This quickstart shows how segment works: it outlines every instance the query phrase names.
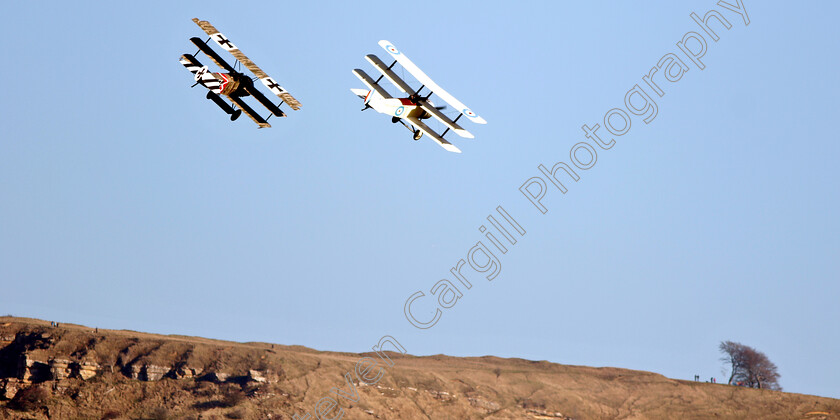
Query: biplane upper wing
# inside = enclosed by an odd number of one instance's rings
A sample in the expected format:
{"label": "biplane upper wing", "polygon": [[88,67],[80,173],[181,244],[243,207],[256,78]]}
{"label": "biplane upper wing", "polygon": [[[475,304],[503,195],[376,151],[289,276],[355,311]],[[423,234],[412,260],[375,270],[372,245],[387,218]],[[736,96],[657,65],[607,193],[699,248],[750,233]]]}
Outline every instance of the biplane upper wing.
{"label": "biplane upper wing", "polygon": [[290,106],[293,110],[299,110],[301,106],[300,102],[297,100],[287,91],[269,76],[246,56],[228,39],[222,34],[211,24],[207,21],[203,21],[196,18],[191,19],[203,30],[222,48],[229,52],[240,62],[247,68],[273,93],[279,97]]}
{"label": "biplane upper wing", "polygon": [[366,73],[360,69],[354,69],[353,74],[358,78],[371,90],[375,91],[385,99],[390,99],[393,97]]}
{"label": "biplane upper wing", "polygon": [[462,151],[439,135],[420,120],[415,117],[408,116],[403,118],[410,122],[418,129],[426,135],[431,138],[446,150],[452,152],[456,153],[460,153]]}
{"label": "biplane upper wing", "polygon": [[390,42],[386,40],[380,40],[379,45],[385,50],[410,73],[427,88],[468,118],[475,123],[486,124],[486,120],[476,114],[465,105],[444,90],[438,85]]}

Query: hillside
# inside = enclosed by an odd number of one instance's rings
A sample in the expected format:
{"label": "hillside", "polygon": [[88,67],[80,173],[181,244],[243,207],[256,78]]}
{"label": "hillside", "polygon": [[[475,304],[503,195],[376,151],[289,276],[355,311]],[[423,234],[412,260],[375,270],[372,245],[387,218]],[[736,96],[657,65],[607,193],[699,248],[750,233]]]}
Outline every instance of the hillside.
{"label": "hillside", "polygon": [[[0,316],[0,418],[17,419],[75,418],[186,419],[291,419],[311,412],[314,420],[317,401],[326,419],[343,410],[343,419],[670,419],[840,419],[840,400],[804,395],[670,379],[657,374],[617,368],[596,368],[492,357],[462,358],[442,356],[417,357],[387,352],[394,363],[376,383],[372,369],[354,375],[356,364],[364,355],[383,362],[375,353],[363,354],[321,352],[305,348],[263,343],[238,343],[183,336],[167,336],[121,330],[106,330],[66,324],[55,327],[49,321]],[[339,393],[329,391],[334,387],[342,389]]]}

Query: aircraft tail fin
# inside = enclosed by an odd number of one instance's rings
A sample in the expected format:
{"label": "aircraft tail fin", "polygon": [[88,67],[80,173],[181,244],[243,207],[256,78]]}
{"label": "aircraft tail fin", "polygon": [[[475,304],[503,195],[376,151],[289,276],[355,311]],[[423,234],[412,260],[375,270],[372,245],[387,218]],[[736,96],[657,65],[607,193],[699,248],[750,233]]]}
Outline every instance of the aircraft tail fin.
{"label": "aircraft tail fin", "polygon": [[365,101],[365,104],[368,104],[372,99],[376,98],[380,98],[382,97],[379,93],[374,90],[370,90],[351,88],[350,90],[357,96]]}
{"label": "aircraft tail fin", "polygon": [[362,99],[365,99],[369,91],[369,90],[353,88],[350,88],[351,92]]}

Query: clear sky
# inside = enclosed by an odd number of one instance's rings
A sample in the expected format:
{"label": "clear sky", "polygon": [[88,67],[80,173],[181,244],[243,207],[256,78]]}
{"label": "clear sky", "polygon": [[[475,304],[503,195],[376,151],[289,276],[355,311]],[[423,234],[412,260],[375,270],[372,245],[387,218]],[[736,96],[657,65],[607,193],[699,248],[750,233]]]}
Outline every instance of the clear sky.
{"label": "clear sky", "polygon": [[[760,349],[778,365],[784,390],[840,398],[840,183],[837,99],[840,93],[836,2],[745,1],[749,22],[711,0],[675,2],[422,2],[271,2],[251,7],[227,2],[6,2],[1,18],[3,85],[0,115],[0,312],[109,328],[303,345],[322,350],[365,352],[385,334],[395,336],[411,354],[495,355],[591,366],[613,366],[657,372],[673,378],[724,378],[716,345],[727,339]],[[389,39],[443,87],[487,120],[488,125],[464,124],[477,138],[446,136],[464,152],[448,153],[426,138],[413,142],[408,131],[373,111],[359,112],[363,103],[348,90],[363,87],[350,71],[355,67],[376,74],[363,55],[373,53],[387,60],[378,40]],[[231,124],[177,60],[181,54],[196,52],[188,37],[203,36],[191,17],[209,20],[304,105],[261,131],[245,117]],[[404,316],[405,301],[418,290],[426,294],[411,308],[418,320],[435,314],[429,290],[442,278],[459,286],[464,296],[430,329],[415,329]],[[570,161],[570,149],[584,140],[597,152],[597,162],[575,182],[561,175],[565,196],[537,168]],[[655,118],[629,114],[631,127],[620,137],[604,130],[604,115],[614,108],[629,112],[624,97],[637,84],[658,107]],[[480,240],[496,255],[501,270],[491,282],[467,266],[462,271],[473,287],[467,291],[449,272]],[[483,225],[505,242],[486,219],[500,205],[526,230],[503,256],[478,229]],[[665,96],[658,96],[642,78],[670,52],[689,69],[674,83],[654,75]],[[707,43],[702,70],[676,46],[689,31],[700,32]],[[518,189],[538,175],[547,181],[543,215]],[[691,11],[702,17],[713,7],[732,25],[728,31],[714,21],[717,43],[690,18]],[[616,143],[606,150],[584,136],[583,125],[599,124],[602,140]],[[622,119],[617,110],[610,122],[619,131]],[[583,148],[576,156],[584,167],[588,156]]]}

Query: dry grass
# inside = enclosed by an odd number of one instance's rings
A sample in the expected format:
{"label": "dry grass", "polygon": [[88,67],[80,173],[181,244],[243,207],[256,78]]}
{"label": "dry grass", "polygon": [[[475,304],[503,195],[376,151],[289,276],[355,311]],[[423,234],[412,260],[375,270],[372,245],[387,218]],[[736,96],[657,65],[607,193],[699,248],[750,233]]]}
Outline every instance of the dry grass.
{"label": "dry grass", "polygon": [[[11,401],[0,401],[0,418],[20,418],[24,414],[34,419],[59,418],[128,418],[132,419],[187,418],[247,419],[288,418],[297,413],[311,412],[319,398],[331,395],[331,387],[345,387],[344,376],[361,356],[357,354],[320,352],[296,346],[271,345],[264,343],[239,343],[180,336],[168,336],[120,330],[98,330],[68,323],[54,329],[46,321],[1,317],[0,336],[23,334],[48,334],[46,349],[37,350],[42,357],[52,356],[78,361],[96,361],[107,368],[91,380],[67,379],[57,389],[51,380],[40,385],[51,390],[48,396],[29,411],[15,410]],[[396,363],[376,386],[356,385],[361,399],[355,403],[336,397],[345,412],[344,419],[650,419],[669,418],[692,419],[813,419],[840,420],[840,400],[804,395],[668,379],[658,374],[615,368],[595,368],[491,357],[457,358],[444,356],[416,357],[391,354]],[[167,367],[187,366],[201,371],[225,373],[231,375],[223,384],[187,378],[145,382],[125,377],[130,367],[146,364]],[[266,371],[271,377],[270,382],[261,384],[246,380],[250,369]]]}

